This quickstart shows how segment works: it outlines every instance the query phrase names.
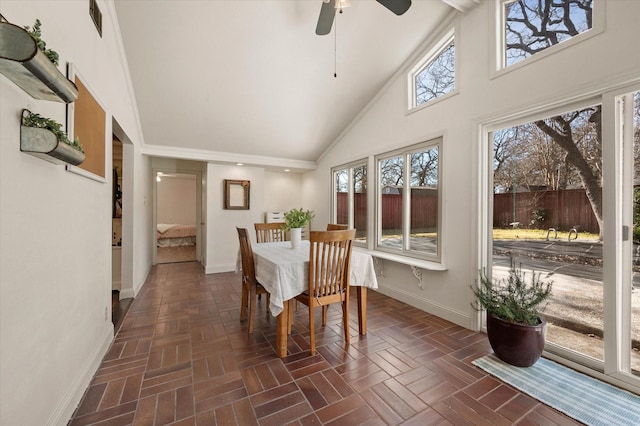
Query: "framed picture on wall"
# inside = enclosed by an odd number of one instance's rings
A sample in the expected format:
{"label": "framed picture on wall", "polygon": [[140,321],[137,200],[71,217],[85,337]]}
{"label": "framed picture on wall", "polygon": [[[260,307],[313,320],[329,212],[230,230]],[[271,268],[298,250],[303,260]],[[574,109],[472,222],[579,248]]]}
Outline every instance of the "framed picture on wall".
{"label": "framed picture on wall", "polygon": [[84,162],[78,166],[66,165],[67,170],[101,182],[106,183],[107,157],[106,153],[107,145],[107,115],[104,107],[73,64],[68,63],[68,78],[78,87],[78,97],[75,102],[67,104],[67,134],[71,141],[77,136],[84,150],[86,158]]}
{"label": "framed picture on wall", "polygon": [[234,180],[224,179],[224,209],[241,210],[249,210],[250,190],[250,181],[246,180]]}

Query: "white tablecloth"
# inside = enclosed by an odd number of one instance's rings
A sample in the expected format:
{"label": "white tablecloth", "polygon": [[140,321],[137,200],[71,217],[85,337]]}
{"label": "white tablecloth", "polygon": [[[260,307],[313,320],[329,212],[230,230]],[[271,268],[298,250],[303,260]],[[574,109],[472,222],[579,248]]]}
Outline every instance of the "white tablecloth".
{"label": "white tablecloth", "polygon": [[[256,270],[256,278],[267,290],[270,294],[270,310],[273,316],[277,316],[282,312],[285,300],[291,299],[308,289],[309,240],[303,240],[301,246],[296,249],[291,248],[291,241],[280,242],[252,244]],[[352,250],[350,286],[362,286],[374,289],[378,288],[372,256],[366,253]]]}

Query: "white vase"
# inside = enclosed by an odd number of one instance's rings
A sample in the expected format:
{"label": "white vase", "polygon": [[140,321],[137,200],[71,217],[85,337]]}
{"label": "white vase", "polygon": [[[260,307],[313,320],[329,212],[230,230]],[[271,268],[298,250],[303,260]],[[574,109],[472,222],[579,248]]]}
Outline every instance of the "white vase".
{"label": "white vase", "polygon": [[301,234],[302,228],[292,228],[291,230],[290,228],[290,233],[291,247],[294,249],[300,247],[301,243]]}

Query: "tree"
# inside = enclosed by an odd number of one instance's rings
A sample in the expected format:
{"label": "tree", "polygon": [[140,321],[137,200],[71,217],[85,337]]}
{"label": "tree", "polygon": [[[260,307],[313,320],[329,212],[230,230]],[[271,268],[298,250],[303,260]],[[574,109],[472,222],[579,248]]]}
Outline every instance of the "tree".
{"label": "tree", "polygon": [[401,156],[399,157],[394,157],[383,160],[380,163],[380,185],[384,187],[385,186],[403,186],[403,176],[404,164],[403,157]]}
{"label": "tree", "polygon": [[552,138],[554,142],[566,151],[566,161],[574,167],[578,174],[592,208],[600,229],[599,235],[602,239],[602,186],[601,181],[602,177],[601,168],[601,106],[594,107],[566,114],[555,116],[545,120],[539,120],[535,122],[537,127]]}
{"label": "tree", "polygon": [[521,0],[505,5],[505,34],[506,66],[510,65],[592,28],[592,0]]}
{"label": "tree", "polygon": [[415,76],[416,105],[420,105],[432,99],[436,98],[452,91],[455,87],[455,44],[452,43],[420,72]]}
{"label": "tree", "polygon": [[417,187],[436,186],[438,182],[438,148],[431,148],[426,150],[411,154],[411,185]]}
{"label": "tree", "polygon": [[[506,38],[505,48],[508,65],[535,54],[592,28],[592,0],[520,0],[507,5],[505,22]],[[600,106],[536,121],[535,125],[566,152],[565,161],[575,169],[585,190],[600,228],[600,238],[602,235],[601,147],[601,111]],[[595,127],[595,134],[590,130],[589,122]]]}

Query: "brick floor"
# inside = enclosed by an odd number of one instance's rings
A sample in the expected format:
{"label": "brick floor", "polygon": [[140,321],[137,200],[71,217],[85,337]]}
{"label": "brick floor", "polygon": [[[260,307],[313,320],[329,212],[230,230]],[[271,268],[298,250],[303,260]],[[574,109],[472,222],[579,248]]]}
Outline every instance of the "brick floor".
{"label": "brick floor", "polygon": [[447,424],[524,425],[574,425],[578,423],[491,377],[471,364],[471,360],[491,352],[486,337],[372,291],[368,299],[368,335],[359,337],[354,294],[352,305],[351,346],[343,345],[340,308],[330,307],[328,325],[322,328],[318,317],[316,334],[318,354],[313,357],[309,355],[307,310],[303,305],[297,312],[286,358],[279,359],[274,354],[276,320],[267,313],[264,298],[258,307],[254,332],[249,336],[246,322],[239,322],[240,275],[235,273],[205,275],[196,262],[156,265],[131,308],[69,425],[278,425],[433,425]]}

